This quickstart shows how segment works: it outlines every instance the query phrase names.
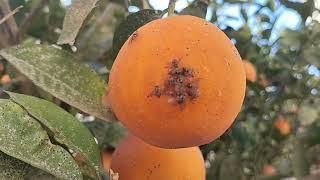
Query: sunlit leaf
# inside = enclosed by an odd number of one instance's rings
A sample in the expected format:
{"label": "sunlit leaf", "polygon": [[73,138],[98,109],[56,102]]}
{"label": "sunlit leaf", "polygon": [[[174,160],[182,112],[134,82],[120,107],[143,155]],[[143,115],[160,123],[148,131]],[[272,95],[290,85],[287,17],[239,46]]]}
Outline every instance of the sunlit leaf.
{"label": "sunlit leaf", "polygon": [[0,55],[10,62],[16,68],[30,79],[37,85],[54,96],[83,111],[91,114],[101,119],[107,120],[111,120],[115,118],[113,114],[110,110],[102,105],[102,97],[107,91],[107,86],[101,78],[90,68],[87,65],[76,62],[73,55],[63,50],[58,49],[52,46],[44,45],[39,45],[24,44],[0,51]]}

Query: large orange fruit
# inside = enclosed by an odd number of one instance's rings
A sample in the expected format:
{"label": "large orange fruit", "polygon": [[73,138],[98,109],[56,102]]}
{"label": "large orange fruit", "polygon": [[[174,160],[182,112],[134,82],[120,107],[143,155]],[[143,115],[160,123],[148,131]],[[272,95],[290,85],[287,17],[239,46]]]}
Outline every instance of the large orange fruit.
{"label": "large orange fruit", "polygon": [[245,87],[245,73],[242,62],[237,50],[225,34],[214,25],[202,19],[191,16],[176,16],[153,21],[138,29],[127,41],[121,49],[110,72],[108,101],[119,120],[136,136],[153,145],[165,148],[176,148],[197,146],[208,143],[222,135],[231,125],[239,112],[244,99]]}
{"label": "large orange fruit", "polygon": [[243,60],[243,63],[246,74],[246,79],[252,82],[256,82],[257,78],[257,74],[255,66],[249,61],[247,60]]}
{"label": "large orange fruit", "polygon": [[179,149],[163,149],[148,144],[133,136],[130,136],[123,140],[118,146],[112,157],[111,168],[115,173],[119,173],[119,180],[188,180],[205,180],[205,169],[204,160],[198,147],[185,148]]}

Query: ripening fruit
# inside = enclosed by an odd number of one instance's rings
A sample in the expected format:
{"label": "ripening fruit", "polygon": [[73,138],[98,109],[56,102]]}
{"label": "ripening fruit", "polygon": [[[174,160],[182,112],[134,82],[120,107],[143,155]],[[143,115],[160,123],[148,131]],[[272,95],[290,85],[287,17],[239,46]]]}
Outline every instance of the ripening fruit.
{"label": "ripening fruit", "polygon": [[103,166],[106,172],[107,170],[107,173],[110,169],[111,161],[113,150],[108,149],[104,149],[106,150],[103,150],[102,156]]}
{"label": "ripening fruit", "polygon": [[256,82],[257,78],[257,74],[255,66],[249,61],[247,60],[243,60],[243,63],[246,74],[246,78],[247,80],[252,82]]}
{"label": "ripening fruit", "polygon": [[245,95],[245,74],[241,59],[236,48],[224,33],[215,26],[205,20],[191,16],[176,16],[153,21],[138,29],[127,41],[121,49],[114,63],[110,74],[108,99],[113,110],[120,121],[136,136],[150,144],[165,148],[176,148],[197,146],[211,142],[220,136],[230,127],[240,110]]}
{"label": "ripening fruit", "polygon": [[2,76],[0,80],[0,83],[3,84],[7,84],[11,82],[11,79],[9,75],[7,74],[6,74]]}
{"label": "ripening fruit", "polygon": [[264,166],[262,172],[263,170],[263,174],[270,176],[275,176],[277,174],[276,170],[273,166],[269,164],[270,165],[266,165]]}
{"label": "ripening fruit", "polygon": [[279,130],[280,134],[284,135],[288,135],[290,132],[290,128],[291,130],[290,124],[287,119],[283,118],[279,118],[274,122],[274,126]]}
{"label": "ripening fruit", "polygon": [[4,69],[5,69],[3,64],[1,62],[0,65],[0,72],[4,71]]}
{"label": "ripening fruit", "polygon": [[111,168],[115,173],[119,173],[119,180],[188,180],[205,180],[205,164],[200,149],[196,147],[177,149],[163,149],[147,144],[141,140],[133,136],[130,136],[123,140],[118,146],[112,157]]}

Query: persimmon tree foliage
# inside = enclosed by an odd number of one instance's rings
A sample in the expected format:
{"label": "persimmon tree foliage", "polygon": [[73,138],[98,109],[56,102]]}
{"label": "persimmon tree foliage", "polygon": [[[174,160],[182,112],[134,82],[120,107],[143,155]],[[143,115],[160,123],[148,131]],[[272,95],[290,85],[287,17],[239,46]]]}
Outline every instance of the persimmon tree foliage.
{"label": "persimmon tree foliage", "polygon": [[[145,150],[147,157],[155,162],[169,162],[164,158],[169,154],[178,159],[169,169],[165,167],[157,168],[163,172],[170,172],[170,176],[183,176],[183,167],[188,166],[191,176],[204,176],[202,164],[204,158],[206,167],[206,180],[265,179],[279,179],[289,177],[319,179],[320,159],[320,80],[319,76],[320,60],[320,42],[319,1],[259,0],[203,0],[185,1],[189,5],[183,9],[174,8],[174,0],[166,10],[159,10],[146,0],[73,0],[71,5],[67,7],[57,0],[0,0],[0,7],[0,96],[0,179],[110,179],[108,171],[110,167],[110,155],[128,133],[126,128],[119,122],[111,109],[109,99],[105,97],[109,92],[108,81],[111,68],[121,48],[129,38],[139,38],[138,29],[149,22],[165,18],[168,11],[170,16],[179,15],[190,15],[205,19],[220,28],[235,45],[244,63],[239,63],[247,72],[246,94],[241,110],[233,124],[222,136],[210,143],[200,146],[203,158],[199,155],[197,147],[193,147],[194,158],[188,155],[182,156],[189,151],[177,150],[162,150],[139,141],[129,143],[124,139],[114,158],[123,161],[122,154],[135,152],[144,160],[143,151],[139,151],[140,146],[146,146]],[[135,82],[133,71],[137,73],[144,64],[134,63],[125,73],[118,69],[117,78],[121,78],[122,73],[126,75],[126,82]],[[296,14],[299,22],[294,29],[286,28],[286,22],[281,21],[282,14],[289,11]],[[113,94],[128,92],[128,96],[141,89],[127,85],[121,91],[117,90]],[[123,103],[124,111],[118,103],[117,112],[144,111]],[[226,47],[218,41],[212,41],[212,53]],[[149,44],[147,42],[141,47],[130,49],[130,53],[138,50],[142,57]],[[125,171],[125,162],[112,163],[120,172]],[[132,172],[138,177],[147,177],[141,173],[146,166],[136,167],[140,172]],[[192,172],[192,158],[196,159],[199,166],[194,168],[197,172]],[[160,92],[149,91],[155,100]],[[159,44],[166,46],[161,37],[156,37]],[[122,50],[120,56],[134,57]],[[188,47],[193,42],[184,42],[181,46]],[[179,128],[185,127],[184,124],[174,123]],[[233,9],[236,13],[229,15],[228,10]],[[220,74],[216,74],[214,78],[225,78]],[[177,166],[177,173],[174,175],[173,165]],[[190,137],[190,142],[198,140],[194,137]],[[232,97],[222,92],[226,99]],[[165,155],[153,157],[158,152]],[[219,110],[227,107],[211,107]],[[242,84],[237,81],[230,85]],[[179,42],[170,44],[180,46]],[[180,36],[178,31],[173,36]],[[156,177],[167,177],[160,174]],[[174,137],[166,139],[174,141]],[[288,23],[293,19],[287,18]],[[206,48],[211,47],[207,42]]]}

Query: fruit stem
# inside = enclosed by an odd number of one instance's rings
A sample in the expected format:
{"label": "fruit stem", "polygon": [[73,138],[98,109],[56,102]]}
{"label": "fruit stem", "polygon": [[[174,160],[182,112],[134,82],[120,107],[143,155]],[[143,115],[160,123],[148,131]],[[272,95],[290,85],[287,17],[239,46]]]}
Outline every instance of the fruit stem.
{"label": "fruit stem", "polygon": [[172,16],[174,13],[176,0],[169,0],[168,11],[168,16]]}

